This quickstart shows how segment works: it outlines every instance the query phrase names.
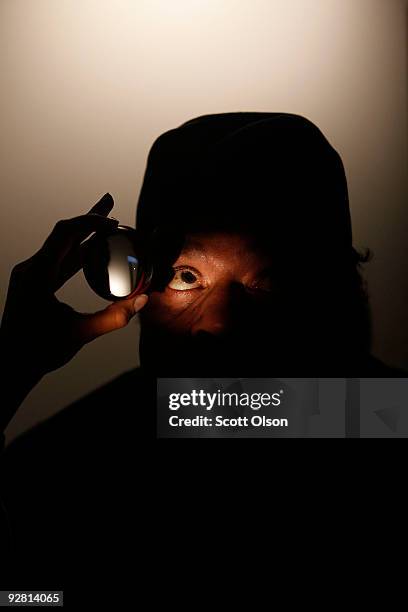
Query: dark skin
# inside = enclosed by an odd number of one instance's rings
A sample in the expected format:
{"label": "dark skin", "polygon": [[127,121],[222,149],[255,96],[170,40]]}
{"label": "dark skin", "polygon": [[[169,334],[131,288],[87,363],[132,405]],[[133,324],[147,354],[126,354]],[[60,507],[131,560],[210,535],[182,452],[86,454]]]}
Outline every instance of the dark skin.
{"label": "dark skin", "polygon": [[249,236],[237,233],[206,232],[187,235],[181,252],[173,265],[174,275],[164,290],[152,292],[143,319],[144,324],[163,327],[176,334],[189,334],[194,335],[201,331],[217,335],[227,333],[234,325],[233,310],[234,304],[246,300],[257,300],[270,294],[273,290],[272,282],[268,273],[272,263],[268,255],[256,250]]}
{"label": "dark skin", "polygon": [[[142,321],[145,338],[152,332],[155,336],[154,350],[159,364],[168,354],[170,362],[174,361],[174,337],[190,340],[203,335],[219,339],[240,335],[252,312],[262,313],[262,304],[268,304],[273,294],[269,273],[271,263],[270,257],[258,249],[252,239],[244,233],[206,232],[186,236],[182,250],[173,264],[169,282],[163,289],[150,291],[149,299],[143,294],[113,303],[103,310],[92,314],[80,313],[55,298],[55,292],[82,267],[85,245],[83,241],[96,230],[115,226],[118,222],[107,217],[113,206],[113,198],[107,193],[87,214],[59,222],[38,252],[13,268],[2,325],[2,347],[8,357],[5,380],[18,380],[18,385],[12,384],[6,393],[7,405],[1,416],[0,426],[4,429],[25,397],[44,375],[64,365],[87,343],[101,335],[123,327],[147,304]],[[184,358],[191,361],[191,350],[179,354],[181,367]],[[30,313],[27,317],[26,300],[28,295],[35,296],[30,302]],[[149,363],[150,358],[141,351],[141,359]],[[159,336],[164,344],[156,344]]]}
{"label": "dark skin", "polygon": [[118,222],[108,217],[114,203],[110,195],[106,194],[87,214],[58,222],[41,248],[30,258],[16,265],[12,271],[1,329],[1,341],[4,369],[5,400],[0,417],[0,431],[4,429],[25,397],[44,375],[66,364],[86,344],[99,336],[125,326],[147,301],[147,295],[134,296],[114,303],[96,313],[80,313],[56,298],[55,292],[81,268],[86,244],[80,244],[95,231],[115,227]]}
{"label": "dark skin", "polygon": [[[186,235],[181,251],[173,263],[169,282],[162,290],[151,292],[147,306],[141,315],[142,331],[140,353],[142,364],[161,375],[211,375],[225,370],[225,364],[231,364],[231,369],[236,358],[243,364],[248,353],[252,353],[251,362],[255,359],[260,338],[257,323],[265,333],[271,322],[270,307],[278,298],[277,286],[272,280],[272,259],[270,254],[260,248],[258,243],[244,230],[227,232],[215,231],[197,232]],[[252,347],[248,342],[248,335],[252,337]]]}

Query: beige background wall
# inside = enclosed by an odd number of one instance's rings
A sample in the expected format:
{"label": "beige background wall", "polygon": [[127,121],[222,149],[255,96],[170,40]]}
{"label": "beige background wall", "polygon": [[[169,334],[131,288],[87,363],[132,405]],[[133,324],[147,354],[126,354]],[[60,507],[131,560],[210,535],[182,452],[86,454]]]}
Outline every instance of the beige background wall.
{"label": "beige background wall", "polygon": [[[2,189],[0,282],[4,300],[11,266],[34,253],[58,219],[83,213],[107,190],[115,196],[116,204],[113,214],[123,222],[132,224],[149,146],[159,134],[195,116],[208,113],[247,110],[301,113],[316,122],[341,154],[348,174],[356,246],[370,246],[376,255],[367,272],[374,316],[376,354],[390,363],[408,368],[407,275],[408,186],[407,63],[407,2],[399,0],[0,0],[1,158],[0,168]],[[68,366],[45,379],[26,401],[8,431],[9,438],[137,363],[137,323],[85,348]],[[77,308],[90,309],[101,305],[78,274],[59,294]],[[30,317],[31,295],[27,297],[26,317]]]}

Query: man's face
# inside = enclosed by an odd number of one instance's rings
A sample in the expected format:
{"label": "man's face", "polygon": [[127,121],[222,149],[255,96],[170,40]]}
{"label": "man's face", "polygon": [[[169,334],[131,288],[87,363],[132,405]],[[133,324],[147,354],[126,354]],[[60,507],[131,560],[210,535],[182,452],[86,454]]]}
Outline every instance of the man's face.
{"label": "man's face", "polygon": [[182,249],[172,266],[171,279],[163,289],[152,291],[147,305],[141,314],[142,330],[140,351],[142,365],[148,365],[162,375],[189,374],[203,376],[206,372],[226,374],[229,365],[236,372],[237,365],[254,364],[263,349],[262,342],[267,340],[275,323],[271,310],[279,296],[272,272],[273,261],[267,251],[260,248],[251,236],[240,233],[215,233],[197,233],[186,236]]}

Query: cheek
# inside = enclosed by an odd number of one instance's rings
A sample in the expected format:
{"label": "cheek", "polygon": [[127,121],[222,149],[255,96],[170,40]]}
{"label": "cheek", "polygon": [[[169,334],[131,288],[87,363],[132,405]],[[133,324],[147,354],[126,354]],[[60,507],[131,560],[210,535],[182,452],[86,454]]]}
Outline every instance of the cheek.
{"label": "cheek", "polygon": [[191,307],[195,299],[192,291],[174,291],[167,288],[162,292],[152,292],[149,296],[149,300],[142,312],[143,316],[143,321],[149,324],[162,326],[174,330],[187,327],[190,321],[193,309]]}

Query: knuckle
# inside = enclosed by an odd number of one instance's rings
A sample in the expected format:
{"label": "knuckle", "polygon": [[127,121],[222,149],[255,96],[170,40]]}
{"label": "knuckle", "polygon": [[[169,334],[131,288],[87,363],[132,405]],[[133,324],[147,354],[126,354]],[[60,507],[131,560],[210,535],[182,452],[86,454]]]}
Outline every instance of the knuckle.
{"label": "knuckle", "polygon": [[130,318],[130,314],[127,309],[123,308],[118,308],[115,312],[115,319],[116,325],[118,328],[125,327],[129,322]]}
{"label": "knuckle", "polygon": [[66,228],[68,221],[67,219],[62,219],[58,221],[57,221],[54,227],[54,232],[58,232],[57,233]]}
{"label": "knuckle", "polygon": [[23,261],[18,263],[13,266],[11,273],[11,277],[16,277],[21,276],[22,273],[27,269],[28,261],[29,260],[25,260]]}

